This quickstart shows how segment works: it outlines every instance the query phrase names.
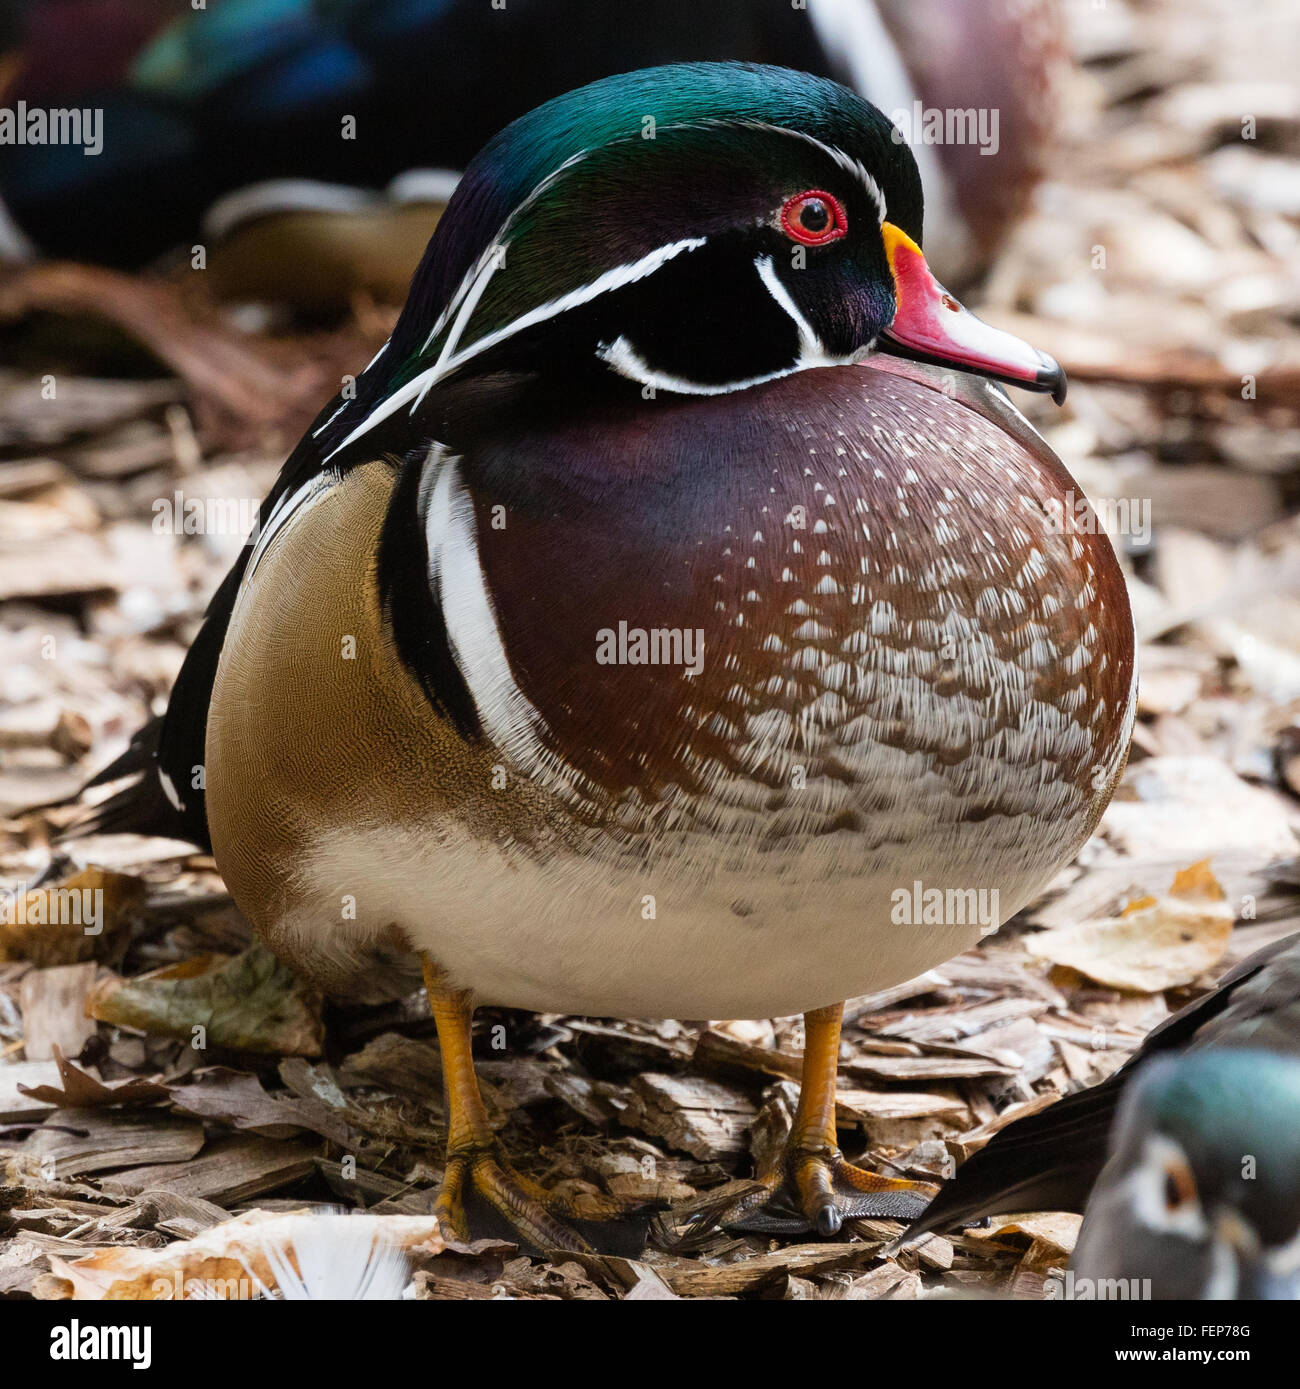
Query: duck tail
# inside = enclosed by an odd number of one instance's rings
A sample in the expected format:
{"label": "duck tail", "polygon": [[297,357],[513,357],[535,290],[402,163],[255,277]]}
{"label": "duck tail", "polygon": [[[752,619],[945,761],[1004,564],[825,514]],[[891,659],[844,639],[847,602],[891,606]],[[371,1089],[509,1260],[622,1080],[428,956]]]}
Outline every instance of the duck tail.
{"label": "duck tail", "polygon": [[1122,1083],[1113,1076],[1101,1084],[1061,1099],[1046,1109],[1010,1124],[970,1157],[902,1236],[902,1242],[994,1215],[1035,1210],[1082,1211],[1090,1191],[1105,1162],[1108,1133]]}
{"label": "duck tail", "polygon": [[[197,838],[191,816],[187,817],[166,793],[157,756],[164,718],[156,716],[134,734],[127,749],[83,784],[71,797],[29,808],[33,813],[74,808],[74,816],[55,830],[54,839],[59,842],[91,835],[124,833],[171,838],[193,843],[209,850],[205,835]],[[118,782],[126,783],[106,798],[91,802],[84,800],[88,792]]]}

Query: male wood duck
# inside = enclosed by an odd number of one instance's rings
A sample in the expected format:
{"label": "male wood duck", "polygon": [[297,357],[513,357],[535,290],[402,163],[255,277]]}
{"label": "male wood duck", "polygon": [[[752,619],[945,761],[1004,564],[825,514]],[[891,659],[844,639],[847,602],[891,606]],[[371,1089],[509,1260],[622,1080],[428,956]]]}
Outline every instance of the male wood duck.
{"label": "male wood duck", "polygon": [[[471,1185],[536,1244],[579,1247],[563,1217],[613,1212],[616,1202],[565,1202],[511,1171],[496,1153],[470,1064],[470,1018],[475,1003],[604,1016],[761,1017],[806,1013],[803,1097],[788,1148],[730,1220],[791,1184],[806,1222],[831,1235],[846,1214],[914,1212],[916,1192],[846,1163],[835,1144],[834,1093],[842,999],[908,979],[969,946],[1035,896],[1091,833],[1123,766],[1134,712],[1134,629],[1119,564],[1103,532],[1066,524],[1076,484],[992,380],[1064,396],[1065,378],[1053,359],[968,314],[932,277],[922,252],[922,189],[912,155],[880,112],[834,82],[774,67],[692,63],[607,78],[551,101],[506,127],[470,165],[428,248],[393,336],[347,393],[325,407],[263,504],[260,532],[214,597],[161,723],[98,779],[145,773],[99,812],[98,827],[147,829],[209,843],[234,897],[275,951],[329,988],[352,979],[381,948],[420,953],[441,1044],[451,1124],[441,1215],[463,1235],[462,1193]],[[997,906],[990,920],[961,904],[978,888]]]}
{"label": "male wood duck", "polygon": [[1079,1280],[1090,1280],[1089,1294],[1104,1280],[1136,1280],[1141,1295],[1160,1300],[1300,1300],[1300,1057],[1248,1049],[1220,1048],[1153,1060],[1134,1080],[1121,1101],[1112,1141],[1112,1152],[1088,1203],[1072,1263],[1076,1293],[1084,1291]]}
{"label": "male wood duck", "polygon": [[1157,1298],[1300,1298],[1300,952],[1300,934],[1293,934],[1255,953],[1229,973],[1213,990],[1160,1024],[1127,1063],[1105,1081],[1009,1125],[966,1162],[903,1239],[995,1214],[1040,1209],[1087,1210],[1073,1265],[1076,1277],[1150,1279]]}
{"label": "male wood duck", "polygon": [[[0,105],[93,108],[103,113],[102,148],[93,158],[71,145],[0,144],[0,260],[19,249],[131,267],[202,239],[218,286],[230,294],[346,304],[355,287],[401,299],[445,197],[439,180],[399,178],[412,170],[459,171],[497,129],[552,96],[609,74],[673,61],[731,59],[779,63],[843,81],[887,111],[905,111],[929,196],[930,258],[949,282],[987,263],[1042,173],[1055,131],[1065,65],[1060,0],[813,0],[812,5],[754,4],[752,0],[640,0],[634,19],[602,0],[273,0],[226,0],[198,7],[185,0],[0,0]],[[998,122],[986,139],[931,139],[916,111],[978,111]],[[416,219],[423,231],[417,245],[407,227]]]}

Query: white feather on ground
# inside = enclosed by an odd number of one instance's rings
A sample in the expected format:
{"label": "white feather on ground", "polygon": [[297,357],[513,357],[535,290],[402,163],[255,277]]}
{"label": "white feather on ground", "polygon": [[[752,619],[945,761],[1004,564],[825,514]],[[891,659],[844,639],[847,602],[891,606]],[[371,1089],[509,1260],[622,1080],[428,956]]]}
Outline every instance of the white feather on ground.
{"label": "white feather on ground", "polygon": [[374,1220],[359,1219],[345,1212],[313,1214],[294,1222],[291,1231],[263,1234],[259,1242],[276,1287],[272,1291],[241,1261],[265,1297],[283,1300],[401,1300],[411,1280],[411,1262],[407,1252],[391,1241]]}

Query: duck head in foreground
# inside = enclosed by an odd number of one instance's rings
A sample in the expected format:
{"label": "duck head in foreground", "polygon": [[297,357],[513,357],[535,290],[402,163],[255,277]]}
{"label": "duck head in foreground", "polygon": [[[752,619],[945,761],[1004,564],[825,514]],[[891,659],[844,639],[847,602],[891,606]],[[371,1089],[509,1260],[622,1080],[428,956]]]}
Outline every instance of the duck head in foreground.
{"label": "duck head in foreground", "polygon": [[175,821],[211,844],[236,900],[285,959],[326,982],[344,979],[377,943],[422,953],[442,1042],[453,1130],[442,1213],[462,1231],[461,1189],[470,1182],[535,1242],[573,1244],[556,1214],[587,1215],[519,1179],[495,1158],[468,1060],[473,1002],[601,1015],[710,1017],[809,1014],[804,1091],[793,1134],[728,1218],[792,1183],[797,1218],[831,1233],[845,1212],[913,1210],[913,1194],[845,1163],[835,1146],[834,1084],[841,999],[904,980],[966,948],[1033,898],[1090,834],[1122,770],[1133,714],[1133,628],[1120,567],[1060,463],[990,381],[1064,394],[1064,376],[1052,359],[969,315],[933,280],[922,254],[922,191],[911,154],[879,112],[834,83],[776,68],[688,64],[613,77],[549,102],[502,131],[469,168],[432,240],[392,338],[348,393],[331,403],[284,467],[252,548],[219,593],[171,700],[156,763]]}
{"label": "duck head in foreground", "polygon": [[1295,1056],[1261,1049],[1224,1047],[1157,1059],[1146,1066],[1121,1103],[1112,1140],[1112,1154],[1090,1197],[1072,1264],[1078,1296],[1085,1292],[1077,1280],[1091,1280],[1085,1295],[1100,1296],[1105,1285],[1157,1300],[1298,1300],[1300,1294],[1300,1063]]}

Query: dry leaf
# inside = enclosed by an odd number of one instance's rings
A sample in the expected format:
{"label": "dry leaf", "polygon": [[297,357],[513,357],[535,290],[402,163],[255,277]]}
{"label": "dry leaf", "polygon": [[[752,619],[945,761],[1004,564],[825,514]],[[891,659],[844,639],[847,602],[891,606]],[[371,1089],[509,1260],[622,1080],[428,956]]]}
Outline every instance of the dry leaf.
{"label": "dry leaf", "polygon": [[267,1093],[256,1076],[222,1068],[215,1068],[190,1083],[169,1087],[170,1098],[178,1108],[197,1117],[229,1123],[236,1128],[274,1138],[290,1137],[303,1128],[345,1145],[352,1139],[352,1131],[341,1115],[324,1104],[295,1096],[272,1095]]}
{"label": "dry leaf", "polygon": [[1057,1265],[1064,1262],[1073,1251],[1082,1221],[1082,1215],[1068,1212],[1034,1212],[1012,1216],[996,1216],[991,1218],[988,1229],[968,1228],[962,1232],[964,1239],[980,1242],[1006,1242],[1008,1236],[1020,1236],[1037,1253],[1050,1256]]}
{"label": "dry leaf", "polygon": [[262,947],[256,946],[236,957],[204,956],[130,979],[110,978],[99,983],[89,996],[88,1009],[98,1020],[192,1042],[195,1027],[205,1028],[204,1046],[283,1055],[320,1055],[323,1038],[319,997]]}
{"label": "dry leaf", "polygon": [[154,1081],[137,1078],[111,1085],[106,1084],[65,1058],[57,1045],[52,1049],[62,1084],[62,1089],[49,1085],[26,1086],[19,1083],[17,1088],[23,1095],[63,1108],[92,1108],[115,1105],[152,1103],[167,1098],[167,1088]]}
{"label": "dry leaf", "polygon": [[91,866],[57,883],[42,885],[0,903],[0,960],[26,959],[41,967],[79,963],[105,958],[121,940],[146,892],[142,879]]}
{"label": "dry leaf", "polygon": [[1026,940],[1026,949],[1039,958],[1075,969],[1104,986],[1151,994],[1190,983],[1215,965],[1225,952],[1235,918],[1206,859],[1178,873],[1167,896],[1144,896],[1130,903],[1119,916],[1041,933]]}

